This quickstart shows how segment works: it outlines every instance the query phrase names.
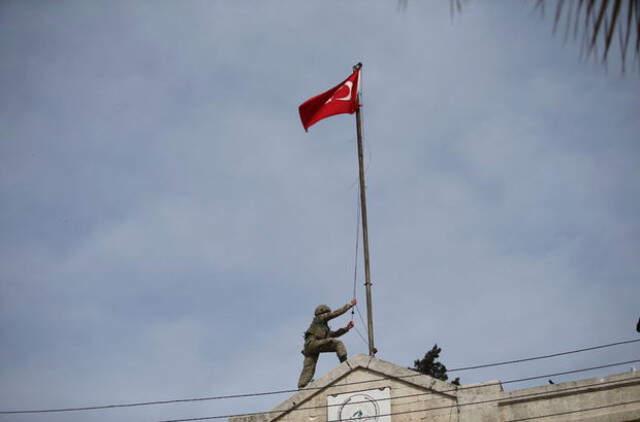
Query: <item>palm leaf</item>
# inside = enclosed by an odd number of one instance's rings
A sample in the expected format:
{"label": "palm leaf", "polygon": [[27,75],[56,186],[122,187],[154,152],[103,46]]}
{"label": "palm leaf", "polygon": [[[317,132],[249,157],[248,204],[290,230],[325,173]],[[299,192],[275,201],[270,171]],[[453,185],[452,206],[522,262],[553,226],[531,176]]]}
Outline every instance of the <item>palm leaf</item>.
{"label": "palm leaf", "polygon": [[[554,34],[560,25],[565,25],[565,40],[573,25],[573,40],[580,38],[581,52],[585,57],[598,59],[607,64],[611,47],[617,42],[619,47],[622,72],[625,71],[629,50],[633,50],[634,59],[637,64],[640,58],[640,0],[555,0]],[[550,0],[536,0],[536,8],[544,15],[545,4]],[[635,48],[633,48],[631,41],[635,37]],[[599,46],[602,47],[602,55],[599,54]],[[563,24],[563,16],[567,17]]]}
{"label": "palm leaf", "polygon": [[[560,26],[564,26],[565,41],[572,31],[574,40],[580,38],[581,54],[588,58],[600,59],[604,64],[608,62],[611,47],[616,43],[619,47],[622,72],[625,72],[629,50],[632,51],[634,63],[638,65],[640,72],[640,0],[554,0],[555,8],[553,28],[555,34]],[[451,13],[460,13],[465,0],[449,0]],[[548,0],[535,0],[535,9],[544,15]],[[408,0],[399,0],[403,10],[407,8]],[[602,49],[602,55],[598,52]]]}

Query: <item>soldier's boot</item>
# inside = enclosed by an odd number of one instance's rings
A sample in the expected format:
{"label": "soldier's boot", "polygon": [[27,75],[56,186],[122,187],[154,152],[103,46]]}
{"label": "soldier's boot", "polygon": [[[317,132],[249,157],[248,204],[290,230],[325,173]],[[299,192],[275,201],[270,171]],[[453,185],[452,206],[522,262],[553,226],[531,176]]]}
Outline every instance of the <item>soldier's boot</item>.
{"label": "soldier's boot", "polygon": [[346,361],[348,359],[347,355],[341,355],[337,357],[339,358],[339,360],[341,363]]}

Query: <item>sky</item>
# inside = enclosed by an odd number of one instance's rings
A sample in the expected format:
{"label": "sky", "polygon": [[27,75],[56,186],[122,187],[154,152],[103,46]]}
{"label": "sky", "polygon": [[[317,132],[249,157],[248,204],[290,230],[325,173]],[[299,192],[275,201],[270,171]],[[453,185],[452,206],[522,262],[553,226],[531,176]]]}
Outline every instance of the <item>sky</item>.
{"label": "sky", "polygon": [[[552,16],[534,12],[532,2],[469,2],[452,19],[448,2],[409,2],[405,10],[395,1],[138,1],[1,2],[0,10],[0,410],[54,408],[219,395],[295,388],[302,361],[302,336],[318,303],[339,307],[353,295],[358,193],[354,116],[342,115],[320,122],[305,133],[297,115],[298,104],[344,79],[357,61],[363,61],[362,90],[375,337],[379,358],[408,367],[436,343],[443,348],[442,361],[451,368],[518,358],[640,338],[634,328],[640,314],[640,178],[640,76],[581,59],[578,44],[552,33]],[[0,415],[0,421],[150,421],[267,410],[288,397],[281,396],[60,414]],[[508,380],[640,358],[638,343],[566,357],[458,373],[463,383]],[[554,378],[558,382],[630,371],[630,365]],[[367,353],[366,343],[353,331],[343,337],[350,354]],[[316,378],[338,365],[329,353],[320,357]],[[366,311],[361,263],[356,284],[361,311]],[[546,379],[504,387],[511,389],[546,384]],[[347,324],[350,314],[332,322],[334,329]],[[367,332],[356,315],[356,328]]]}

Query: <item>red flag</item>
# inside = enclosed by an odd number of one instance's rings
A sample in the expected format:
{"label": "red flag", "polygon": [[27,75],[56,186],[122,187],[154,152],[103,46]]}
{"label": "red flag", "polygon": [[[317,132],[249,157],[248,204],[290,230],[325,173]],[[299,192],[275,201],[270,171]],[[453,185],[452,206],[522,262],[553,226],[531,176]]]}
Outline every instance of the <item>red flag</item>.
{"label": "red flag", "polygon": [[349,77],[339,84],[325,92],[311,98],[299,106],[299,113],[303,127],[307,131],[310,126],[323,119],[333,115],[346,113],[352,114],[359,108],[358,94],[360,69],[358,65]]}

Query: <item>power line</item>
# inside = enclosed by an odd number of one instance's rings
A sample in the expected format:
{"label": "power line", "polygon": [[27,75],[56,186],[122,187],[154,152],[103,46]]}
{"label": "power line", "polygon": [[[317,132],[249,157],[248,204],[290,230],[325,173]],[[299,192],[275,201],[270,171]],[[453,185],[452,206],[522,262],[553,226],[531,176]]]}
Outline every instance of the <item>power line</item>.
{"label": "power line", "polygon": [[[324,405],[303,407],[281,411],[272,411],[225,415],[221,415],[206,417],[178,419],[164,420],[159,422],[191,422],[236,417],[245,417],[256,416],[279,413],[281,413],[273,418],[276,418],[286,413],[299,411],[323,409],[338,406],[341,404],[334,404],[330,405]],[[548,395],[560,392],[583,389],[595,386],[603,386],[617,384],[624,384],[624,381],[617,380],[592,384],[557,389],[552,392],[539,392],[520,395],[515,398],[521,398],[532,397],[546,394]],[[481,401],[423,409],[420,411],[442,410],[457,407],[462,407],[489,403],[509,399],[506,397],[496,399],[489,399]],[[434,391],[423,392],[381,399],[379,401],[396,400],[434,394]],[[493,383],[476,386],[465,387],[435,392],[440,393],[495,386],[501,383]],[[547,374],[538,377],[544,378],[551,376],[557,376],[557,374]],[[358,402],[349,402],[352,404],[366,403],[368,401],[360,401]],[[347,394],[356,392],[358,391],[348,391],[340,394]],[[511,380],[511,382],[518,382],[521,380]]]}
{"label": "power line", "polygon": [[[122,403],[102,405],[74,407],[41,409],[0,410],[0,415],[5,414],[25,414],[48,413],[57,413],[79,411],[102,410],[118,408],[139,407],[146,406],[172,404],[207,401],[242,398],[292,393],[300,391],[317,390],[323,389],[326,387],[306,387],[302,389],[286,389],[257,392],[222,395],[180,399],[159,400],[142,402]],[[571,354],[625,344],[640,342],[640,339],[612,343],[564,352],[516,360],[512,361],[514,363],[548,358],[552,356],[557,356]],[[355,385],[373,382],[386,379],[386,377],[364,381],[360,381],[340,384],[339,386]],[[478,367],[486,367],[504,365],[508,363],[504,362],[498,362],[494,364],[475,365]],[[398,377],[399,379],[416,377],[424,374],[417,372],[414,374]],[[617,366],[621,364],[614,364],[602,367]],[[465,370],[468,368],[459,368],[456,370]],[[595,369],[600,369],[601,367],[596,367]],[[530,379],[538,379],[534,377]]]}
{"label": "power line", "polygon": [[[636,403],[640,403],[640,399],[611,404],[588,408],[577,409],[548,415],[542,415],[507,421],[508,422],[516,422],[528,420],[532,420],[546,418],[552,416],[556,416],[579,413],[583,412],[621,406]],[[394,412],[378,415],[378,417],[384,417],[425,412],[436,410],[444,410],[456,407],[456,405],[446,406],[447,407],[431,408]],[[365,416],[360,417],[351,417],[347,419],[337,419],[331,422],[348,422],[356,420],[362,420],[368,417]],[[462,407],[470,405],[475,405],[499,401],[500,400],[495,399],[480,402],[459,404],[458,407]]]}
{"label": "power line", "polygon": [[[583,412],[626,405],[640,402],[640,400],[633,400],[631,401],[599,406],[598,407],[578,409],[574,410],[550,415],[543,415],[530,417],[522,419],[507,421],[508,422],[514,422],[519,421],[540,419],[552,416]],[[378,417],[392,416],[424,412],[436,410],[442,410],[456,407],[456,405],[446,406],[448,407],[432,408],[396,412],[392,412],[382,415],[378,415]],[[474,405],[499,401],[494,399],[481,402],[458,404],[457,407],[463,407],[469,405]],[[338,419],[331,422],[348,422],[354,420],[360,420],[367,417],[356,417],[358,418]]]}
{"label": "power line", "polygon": [[[377,416],[381,417],[440,410],[447,410],[461,407],[492,403],[510,399],[512,398],[517,399],[549,395],[553,395],[560,392],[565,392],[584,389],[596,386],[603,386],[621,384],[625,384],[625,381],[616,380],[614,381],[600,382],[585,385],[554,389],[553,391],[531,392],[533,393],[522,394],[515,397],[505,397],[489,399],[465,403],[458,403],[451,405],[440,406],[416,410],[391,413]],[[275,414],[274,419],[290,412],[325,409],[342,405],[340,404],[334,404],[330,405],[324,405],[303,407],[281,411],[272,411],[210,416],[206,417],[163,420],[159,422],[191,422],[229,418],[236,417],[245,417]],[[432,391],[380,399],[380,401],[387,401],[417,397],[435,393]],[[476,386],[464,387],[441,391],[435,391],[437,393],[443,393],[468,389],[474,389],[498,385],[501,383],[494,383]],[[534,378],[544,378],[561,375],[567,372],[561,373],[540,375]],[[508,381],[502,384],[526,381],[532,378],[522,378]],[[595,368],[588,368],[569,372],[587,371]],[[366,403],[367,401],[349,402],[355,404]],[[341,393],[344,394],[352,393],[357,391]],[[631,362],[623,362],[622,364],[626,364]],[[630,361],[637,362],[640,360]]]}
{"label": "power line", "polygon": [[572,414],[589,411],[598,410],[614,407],[627,405],[636,403],[640,403],[640,400],[631,400],[633,401],[622,402],[613,404],[603,405],[595,407],[578,409],[575,410],[556,413],[523,418],[516,419],[512,419],[505,422],[518,422],[536,419],[556,416],[560,416]]}
{"label": "power line", "polygon": [[[117,408],[134,407],[164,404],[170,404],[192,402],[221,399],[225,398],[248,397],[254,397],[257,395],[277,394],[279,392],[263,392],[265,393],[241,394],[243,395],[209,397],[182,399],[173,400],[118,404],[110,405],[52,409],[26,410],[0,411],[0,414],[26,414],[49,413],[58,413],[76,411],[101,410]],[[541,375],[504,381],[505,382],[490,383],[477,386],[458,387],[446,390],[436,391],[438,393],[444,393],[469,389],[482,388],[513,383],[529,381],[539,379],[572,374],[640,362],[640,359],[601,365],[593,367]],[[390,377],[382,377],[380,378],[361,381],[337,384],[330,387],[317,387],[302,389],[301,390],[317,390],[348,386],[349,385],[358,385],[387,380]],[[424,375],[420,373],[395,378],[399,379],[404,379]],[[218,417],[200,418],[199,420],[218,419]],[[346,391],[345,393],[356,392],[360,390]],[[270,412],[258,412],[255,414],[262,414]],[[296,392],[300,390],[291,390],[291,392]],[[245,416],[244,414],[231,416]],[[431,392],[427,392],[422,394],[431,394]]]}
{"label": "power line", "polygon": [[447,372],[456,372],[476,369],[499,366],[518,363],[526,362],[530,361],[562,356],[582,352],[591,351],[615,346],[640,342],[639,338],[634,340],[628,340],[596,346],[568,351],[533,357],[498,362],[457,368],[447,370]]}

